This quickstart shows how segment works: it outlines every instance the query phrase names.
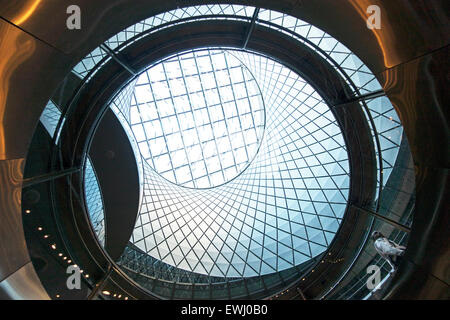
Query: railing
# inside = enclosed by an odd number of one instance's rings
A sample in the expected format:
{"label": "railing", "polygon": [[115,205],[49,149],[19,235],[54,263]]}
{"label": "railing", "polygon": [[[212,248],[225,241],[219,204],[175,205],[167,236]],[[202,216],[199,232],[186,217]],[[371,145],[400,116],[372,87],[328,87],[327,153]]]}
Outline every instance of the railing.
{"label": "railing", "polygon": [[269,291],[280,291],[292,281],[296,279],[301,271],[315,263],[318,259],[314,259],[296,267],[276,273],[267,275],[247,278],[233,278],[211,277],[201,274],[197,274],[170,266],[146,254],[131,244],[129,244],[118,263],[128,276],[148,290],[162,297],[170,299],[261,299],[266,297]]}
{"label": "railing", "polygon": [[[408,241],[409,231],[412,223],[414,212],[415,191],[414,186],[414,169],[410,152],[406,139],[404,137],[397,160],[395,164],[389,181],[385,184],[383,200],[380,204],[381,209],[374,218],[373,230],[380,231],[391,240],[401,245],[406,246]],[[367,273],[367,267],[372,265],[380,268],[382,281],[385,282],[393,276],[391,267],[376,251],[372,241],[368,239],[363,245],[355,261],[338,283],[328,292],[322,297],[329,299],[362,299],[371,297],[372,291],[378,291],[378,296],[383,287],[383,285],[371,290],[368,289],[367,282],[372,273]]]}

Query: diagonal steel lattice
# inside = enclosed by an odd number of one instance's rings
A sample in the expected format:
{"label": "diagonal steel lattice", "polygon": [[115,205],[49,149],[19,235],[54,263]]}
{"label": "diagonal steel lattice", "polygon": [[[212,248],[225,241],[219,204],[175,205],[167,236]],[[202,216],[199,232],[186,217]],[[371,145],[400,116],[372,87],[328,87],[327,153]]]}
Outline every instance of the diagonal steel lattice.
{"label": "diagonal steel lattice", "polygon": [[[323,252],[334,237],[346,207],[349,184],[348,158],[341,132],[329,108],[311,86],[292,71],[269,58],[246,51],[207,49],[194,52],[182,53],[160,64],[176,63],[182,78],[184,72],[198,77],[200,84],[202,75],[212,72],[211,65],[202,67],[195,65],[189,72],[182,62],[187,57],[207,58],[210,62],[213,56],[230,56],[239,63],[226,66],[241,71],[228,79],[231,85],[255,81],[262,90],[254,93],[253,98],[261,94],[266,106],[264,135],[260,142],[259,150],[253,159],[245,158],[249,164],[237,176],[217,186],[210,185],[206,188],[187,188],[175,180],[162,176],[166,172],[157,161],[163,148],[167,155],[166,168],[176,173],[180,164],[190,171],[185,177],[191,178],[198,162],[190,162],[183,144],[171,151],[164,139],[140,153],[148,160],[144,162],[144,199],[131,242],[146,253],[168,264],[197,273],[225,277],[247,277],[280,271],[302,263]],[[134,95],[131,99],[130,116],[133,130],[146,122],[157,121],[161,126],[161,137],[183,132],[178,125],[185,122],[176,117],[183,113],[173,112],[173,124],[165,126],[159,109],[154,114],[155,120],[148,120],[148,105],[163,99],[174,101],[178,94],[198,94],[197,89],[202,90],[206,109],[218,106],[223,109],[230,108],[238,118],[253,113],[241,111],[242,105],[235,103],[228,105],[217,103],[208,104],[207,90],[221,89],[216,87],[204,89],[202,83],[194,90],[186,89],[174,95],[170,81],[178,71],[169,72],[164,64],[155,74],[155,65],[146,70],[136,83]],[[234,87],[233,97],[248,99],[253,96],[243,87],[239,93]],[[242,132],[249,128],[254,130],[255,118],[248,117],[248,126],[237,126]],[[145,143],[151,141],[146,134],[134,131],[136,139]],[[159,88],[156,95],[153,82],[166,82],[166,89]],[[233,73],[217,63],[216,72],[223,71]],[[201,176],[210,175],[204,164]],[[190,113],[192,105],[180,105]],[[213,156],[220,156],[216,147],[212,152]],[[248,70],[250,77],[243,75],[241,70]],[[178,150],[185,150],[178,160]],[[203,114],[211,114],[210,110],[203,110]],[[194,120],[188,127],[198,125]],[[168,108],[168,103],[160,107]],[[144,87],[145,91],[138,93]]]}

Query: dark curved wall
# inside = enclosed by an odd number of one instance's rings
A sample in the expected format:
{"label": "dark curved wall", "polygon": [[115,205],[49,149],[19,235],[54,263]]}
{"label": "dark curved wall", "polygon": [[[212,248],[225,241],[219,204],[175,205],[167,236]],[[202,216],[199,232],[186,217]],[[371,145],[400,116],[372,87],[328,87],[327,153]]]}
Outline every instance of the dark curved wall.
{"label": "dark curved wall", "polygon": [[97,176],[103,196],[104,210],[106,227],[105,238],[105,250],[114,261],[118,260],[129,240],[134,228],[139,208],[139,196],[140,192],[138,170],[135,157],[128,137],[121,124],[112,111],[108,109],[103,116],[93,138],[90,148],[90,158],[96,171]]}
{"label": "dark curved wall", "polygon": [[[423,0],[411,1],[351,0],[345,1],[325,0],[233,1],[287,12],[313,24],[334,36],[356,53],[375,73],[399,114],[409,141],[416,171],[416,199],[415,218],[405,259],[388,293],[388,298],[448,298],[450,273],[450,250],[448,242],[449,217],[448,213],[449,121],[447,91],[448,76],[449,36],[448,1],[433,1]],[[30,142],[41,112],[63,78],[79,60],[109,37],[133,23],[158,12],[172,9],[179,5],[207,3],[212,1],[138,0],[95,0],[48,1],[28,0],[16,1],[0,0],[0,136],[0,289],[2,297],[19,298],[48,298],[31,265],[24,238],[21,217],[23,209],[20,202],[21,183],[23,168]],[[82,30],[69,30],[65,27],[67,6],[77,3],[82,9]],[[367,29],[365,8],[374,3],[382,8],[381,30]]]}

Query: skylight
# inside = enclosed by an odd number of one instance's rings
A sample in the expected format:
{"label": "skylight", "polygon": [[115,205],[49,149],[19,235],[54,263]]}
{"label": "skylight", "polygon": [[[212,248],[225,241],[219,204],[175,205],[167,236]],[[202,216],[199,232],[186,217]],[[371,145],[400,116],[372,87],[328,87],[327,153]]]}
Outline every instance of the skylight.
{"label": "skylight", "polygon": [[[336,233],[346,208],[350,179],[346,147],[335,118],[320,96],[300,77],[291,70],[269,58],[251,52],[205,48],[185,55],[195,64],[182,65],[183,53],[153,65],[118,95],[111,105],[126,129],[133,126],[133,133],[127,131],[133,144],[139,139],[137,163],[144,171],[142,204],[130,242],[149,255],[169,265],[205,275],[224,277],[248,277],[281,271],[311,259],[324,251]],[[382,89],[376,78],[360,59],[340,42],[311,24],[281,12],[255,7],[223,4],[182,7],[143,20],[111,37],[103,44],[118,51],[163,28],[183,22],[215,19],[246,21],[250,24],[255,14],[255,26],[264,26],[300,41],[328,61],[354,90],[357,96]],[[250,104],[251,111],[243,114],[254,121],[242,120],[240,129],[245,143],[246,158],[230,143],[228,150],[232,150],[234,165],[217,170],[214,166],[231,158],[216,147],[217,162],[208,161],[210,155],[201,154],[199,161],[191,161],[192,152],[180,152],[179,146],[190,138],[185,127],[198,130],[193,107],[200,100],[206,105],[213,99],[207,92],[216,89],[218,95],[222,96],[221,84],[201,79],[204,73],[219,81],[218,73],[225,70],[211,58],[216,54],[231,62],[226,70],[241,68],[246,90],[249,101],[262,95],[262,101]],[[371,128],[380,141],[381,150],[376,150],[382,159],[383,180],[379,175],[379,188],[385,185],[397,157],[403,130],[394,108],[386,97],[379,97],[366,102],[375,126]],[[99,46],[75,66],[72,72],[89,81],[111,57]],[[59,116],[54,117],[54,105],[50,101],[41,119],[52,136]],[[209,142],[211,135],[195,133],[197,150]],[[206,112],[200,126],[213,125],[215,120]],[[224,117],[220,132],[231,127],[233,117]],[[171,109],[177,121],[163,122],[169,115],[157,111]],[[190,111],[178,111],[180,101],[188,103]],[[256,144],[244,134],[254,132],[259,140]],[[202,56],[209,55],[212,63],[199,62]],[[174,138],[175,149],[169,149],[168,139]],[[186,83],[188,76],[198,77],[198,81]],[[137,81],[144,94],[134,92]],[[187,121],[178,115],[189,114],[193,120]],[[245,92],[231,86],[234,95]],[[148,75],[153,66],[157,71],[155,77]],[[196,85],[200,85],[203,96],[198,97]],[[240,105],[236,104],[233,110],[240,115]],[[213,132],[215,142],[222,136]],[[185,67],[187,75],[178,76]],[[161,132],[157,137],[153,125]],[[235,57],[240,63],[233,64]],[[150,100],[143,103],[139,99]]]}
{"label": "skylight", "polygon": [[131,104],[131,117],[132,127],[143,156],[154,169],[166,179],[178,185],[195,188],[207,188],[220,185],[234,178],[246,167],[256,154],[263,134],[265,118],[263,99],[255,79],[248,69],[236,57],[222,50],[201,50],[181,54],[152,66],[140,75],[135,86]]}
{"label": "skylight", "polygon": [[[317,92],[295,72],[268,57],[242,50],[206,48],[178,54],[151,66],[113,102],[117,110],[131,110],[125,116],[130,122],[144,160],[143,198],[139,216],[130,242],[149,255],[165,263],[187,271],[218,277],[249,277],[277,272],[296,266],[311,259],[326,250],[338,229],[346,208],[350,181],[348,157],[341,131],[331,111]],[[232,138],[236,132],[241,138]]]}

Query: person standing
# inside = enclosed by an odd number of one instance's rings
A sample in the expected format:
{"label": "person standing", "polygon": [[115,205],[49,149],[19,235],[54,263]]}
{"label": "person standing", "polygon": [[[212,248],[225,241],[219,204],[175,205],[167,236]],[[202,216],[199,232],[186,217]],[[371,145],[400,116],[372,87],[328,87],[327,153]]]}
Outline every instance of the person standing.
{"label": "person standing", "polygon": [[395,271],[397,269],[399,262],[399,257],[403,256],[405,247],[399,245],[385,237],[382,233],[378,231],[374,231],[371,236],[374,241],[374,246],[377,252],[388,262],[392,269],[391,272]]}

